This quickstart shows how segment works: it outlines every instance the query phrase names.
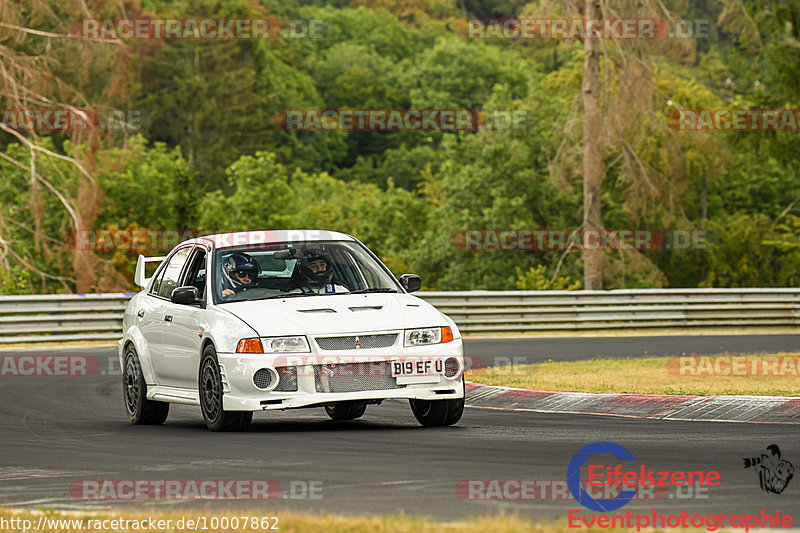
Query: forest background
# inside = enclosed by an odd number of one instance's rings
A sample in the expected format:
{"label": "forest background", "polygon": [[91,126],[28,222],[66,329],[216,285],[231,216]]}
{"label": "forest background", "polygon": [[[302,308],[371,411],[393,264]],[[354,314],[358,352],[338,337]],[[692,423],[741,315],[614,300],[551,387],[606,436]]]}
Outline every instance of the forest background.
{"label": "forest background", "polygon": [[[467,229],[578,229],[583,226],[584,44],[583,40],[467,40],[460,29],[468,18],[581,18],[584,2],[469,0],[124,0],[1,0],[0,5],[0,110],[93,109],[102,117],[125,117],[122,126],[90,131],[31,131],[0,125],[0,294],[130,291],[137,253],[163,254],[165,250],[92,250],[78,245],[79,236],[117,230],[222,230],[319,228],[351,233],[376,252],[397,275],[411,271],[422,276],[425,290],[581,288],[584,259],[579,251],[469,251],[458,248],[453,236]],[[599,43],[602,131],[594,139],[602,154],[601,214],[603,228],[698,232],[714,237],[700,249],[647,251],[621,250],[603,252],[602,288],[800,286],[800,156],[800,131],[679,131],[669,124],[676,109],[800,109],[800,6],[796,0],[670,0],[643,2],[601,2],[604,17],[659,18],[671,23],[707,21],[707,32],[683,38]],[[296,23],[296,34],[267,40],[90,40],[70,37],[70,24],[85,18],[197,18],[201,17],[312,21],[322,34],[310,39]],[[491,125],[469,132],[284,131],[272,119],[286,109],[476,109],[489,118],[515,113],[525,119],[513,129]]]}

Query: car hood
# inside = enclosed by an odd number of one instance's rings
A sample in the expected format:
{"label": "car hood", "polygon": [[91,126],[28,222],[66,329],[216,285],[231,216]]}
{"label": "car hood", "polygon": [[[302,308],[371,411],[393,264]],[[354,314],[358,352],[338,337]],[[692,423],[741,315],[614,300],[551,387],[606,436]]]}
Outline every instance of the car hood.
{"label": "car hood", "polygon": [[445,317],[430,304],[416,297],[406,294],[378,294],[305,296],[290,298],[227,303],[220,307],[244,321],[262,337],[304,334],[341,334],[370,332],[447,325]]}

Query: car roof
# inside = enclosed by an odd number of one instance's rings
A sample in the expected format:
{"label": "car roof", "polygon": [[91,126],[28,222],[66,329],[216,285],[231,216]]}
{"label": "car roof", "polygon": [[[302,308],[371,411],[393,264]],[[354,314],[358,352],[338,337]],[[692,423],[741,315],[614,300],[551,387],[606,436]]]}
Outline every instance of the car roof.
{"label": "car roof", "polygon": [[324,230],[259,230],[218,234],[198,237],[187,241],[181,244],[205,244],[215,248],[226,248],[284,242],[349,241],[356,241],[352,236],[339,232]]}

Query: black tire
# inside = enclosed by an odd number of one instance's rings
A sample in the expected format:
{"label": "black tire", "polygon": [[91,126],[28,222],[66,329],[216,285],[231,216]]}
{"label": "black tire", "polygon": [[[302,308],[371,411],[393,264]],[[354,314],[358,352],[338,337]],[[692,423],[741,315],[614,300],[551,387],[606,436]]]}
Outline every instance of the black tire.
{"label": "black tire", "polygon": [[443,425],[448,426],[453,425],[460,421],[462,417],[464,409],[465,403],[465,398],[454,400],[448,400],[451,402],[448,408],[448,414]]}
{"label": "black tire", "polygon": [[253,416],[253,412],[248,411],[246,412],[240,412],[241,419],[241,423],[238,429],[241,430],[246,430],[250,427],[252,420]]}
{"label": "black tire", "polygon": [[126,347],[122,381],[123,397],[130,422],[137,425],[155,425],[162,424],[166,421],[169,411],[169,403],[149,400],[147,398],[147,387],[136,351],[131,343]]}
{"label": "black tire", "polygon": [[414,415],[421,425],[427,427],[452,425],[458,422],[463,414],[464,404],[464,398],[459,399],[439,400],[421,400],[409,399],[411,408]]}
{"label": "black tire", "polygon": [[344,402],[326,405],[325,410],[330,418],[333,420],[354,420],[364,415],[366,408],[366,403],[357,401],[353,402]]}
{"label": "black tire", "polygon": [[245,429],[249,426],[252,419],[253,413],[249,411],[224,411],[223,406],[223,395],[221,377],[216,352],[213,346],[209,345],[203,352],[201,360],[198,382],[198,389],[201,408],[207,428],[212,431],[235,431]]}
{"label": "black tire", "polygon": [[[421,425],[426,427],[439,426],[449,426],[457,423],[462,417],[465,404],[465,397],[457,399],[437,400],[420,400],[410,399],[409,401],[413,414]],[[464,381],[462,376],[462,390],[464,390]]]}

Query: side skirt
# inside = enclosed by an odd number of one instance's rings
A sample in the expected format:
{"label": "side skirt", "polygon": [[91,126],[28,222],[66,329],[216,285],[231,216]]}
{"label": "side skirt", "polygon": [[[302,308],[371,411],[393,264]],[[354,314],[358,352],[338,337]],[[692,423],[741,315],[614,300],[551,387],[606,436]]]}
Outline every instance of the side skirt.
{"label": "side skirt", "polygon": [[198,390],[161,386],[148,386],[147,397],[150,400],[198,406],[200,405]]}

